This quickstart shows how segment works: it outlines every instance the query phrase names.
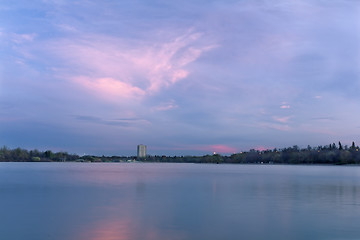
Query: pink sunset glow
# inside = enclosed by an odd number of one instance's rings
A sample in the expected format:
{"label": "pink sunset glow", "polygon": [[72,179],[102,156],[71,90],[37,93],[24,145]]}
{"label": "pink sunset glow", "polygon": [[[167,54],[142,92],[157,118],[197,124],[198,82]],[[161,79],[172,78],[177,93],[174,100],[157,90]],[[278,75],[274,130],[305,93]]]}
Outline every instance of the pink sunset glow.
{"label": "pink sunset glow", "polygon": [[211,145],[198,147],[199,150],[208,151],[214,153],[212,152],[221,153],[235,153],[239,150],[235,148],[225,145],[219,144],[215,144],[217,145]]}
{"label": "pink sunset glow", "polygon": [[271,149],[274,149],[274,147],[268,147],[262,146],[258,146],[254,148],[255,150],[259,151],[263,151]]}

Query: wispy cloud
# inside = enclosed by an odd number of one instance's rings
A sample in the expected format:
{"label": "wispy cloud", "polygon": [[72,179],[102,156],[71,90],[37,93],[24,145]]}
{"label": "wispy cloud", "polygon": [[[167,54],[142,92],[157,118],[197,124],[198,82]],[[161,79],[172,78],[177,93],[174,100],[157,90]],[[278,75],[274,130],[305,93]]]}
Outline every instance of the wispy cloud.
{"label": "wispy cloud", "polygon": [[27,34],[23,34],[11,33],[10,36],[11,41],[17,44],[26,43],[24,42],[29,42],[33,41],[36,37],[37,35],[34,33]]}
{"label": "wispy cloud", "polygon": [[281,105],[280,108],[283,109],[289,109],[290,107],[290,105],[289,105],[283,104],[285,105]]}
{"label": "wispy cloud", "polygon": [[76,27],[66,24],[59,24],[57,25],[56,25],[61,31],[75,33],[79,31],[76,28]]}
{"label": "wispy cloud", "polygon": [[96,124],[106,125],[115,126],[127,127],[136,124],[149,124],[149,122],[147,120],[138,118],[118,118],[107,120],[99,117],[82,115],[76,115],[73,117],[77,120],[91,123]]}
{"label": "wispy cloud", "polygon": [[281,131],[287,131],[291,130],[291,127],[289,125],[285,124],[268,123],[263,123],[259,125],[264,128],[273,129]]}
{"label": "wispy cloud", "polygon": [[191,73],[186,67],[197,59],[205,52],[215,47],[215,45],[201,43],[202,34],[190,30],[173,39],[165,39],[161,41],[136,41],[113,37],[97,36],[87,36],[82,38],[57,40],[48,44],[46,50],[51,52],[69,63],[65,70],[73,82],[82,86],[98,94],[105,96],[122,96],[126,98],[137,98],[154,94],[163,89],[173,85],[177,82],[187,77]]}
{"label": "wispy cloud", "polygon": [[88,91],[94,95],[114,102],[119,101],[126,99],[130,100],[134,98],[138,98],[145,95],[145,91],[140,88],[136,87],[124,82],[111,78],[93,78],[85,77],[79,76],[81,77],[74,77],[72,80],[76,83],[84,87],[86,91]]}
{"label": "wispy cloud", "polygon": [[178,106],[175,102],[174,100],[170,100],[172,101],[165,102],[152,108],[153,111],[167,111],[172,110],[178,108]]}
{"label": "wispy cloud", "polygon": [[293,116],[289,116],[281,117],[273,116],[273,120],[274,120],[281,123],[288,123],[289,121]]}
{"label": "wispy cloud", "polygon": [[311,118],[311,120],[322,121],[333,121],[337,120],[333,117],[313,117],[315,118]]}

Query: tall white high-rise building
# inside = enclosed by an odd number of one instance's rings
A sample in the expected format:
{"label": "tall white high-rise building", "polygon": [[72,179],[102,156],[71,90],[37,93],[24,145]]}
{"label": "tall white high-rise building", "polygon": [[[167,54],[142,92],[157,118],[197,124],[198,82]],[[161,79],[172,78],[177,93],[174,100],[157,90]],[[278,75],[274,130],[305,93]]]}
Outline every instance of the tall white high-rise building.
{"label": "tall white high-rise building", "polygon": [[145,158],[147,153],[146,154],[147,148],[147,146],[142,144],[141,144],[137,146],[137,157],[140,158]]}

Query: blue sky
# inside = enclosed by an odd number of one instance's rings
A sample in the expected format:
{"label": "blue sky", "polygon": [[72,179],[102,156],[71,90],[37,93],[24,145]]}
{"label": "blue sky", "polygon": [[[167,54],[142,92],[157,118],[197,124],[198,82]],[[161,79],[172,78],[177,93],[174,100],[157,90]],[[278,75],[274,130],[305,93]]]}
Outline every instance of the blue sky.
{"label": "blue sky", "polygon": [[323,145],[340,141],[344,144],[360,143],[360,2],[356,0],[304,0],[300,1],[276,0],[180,1],[110,0],[100,1],[32,0],[0,0],[0,145],[22,148],[105,155],[135,155],[137,144],[147,144],[149,154],[184,155],[190,154],[199,155],[215,152],[226,154],[252,149],[279,148],[297,145],[301,147]]}

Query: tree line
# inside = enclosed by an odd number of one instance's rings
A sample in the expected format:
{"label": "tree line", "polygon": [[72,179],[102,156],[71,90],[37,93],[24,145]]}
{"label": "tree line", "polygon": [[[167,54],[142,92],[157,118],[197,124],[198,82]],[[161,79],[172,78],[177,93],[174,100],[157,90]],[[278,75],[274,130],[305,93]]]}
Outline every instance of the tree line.
{"label": "tree line", "polygon": [[74,161],[79,158],[79,156],[75,154],[70,154],[66,152],[57,152],[55,153],[49,150],[45,151],[41,151],[37,150],[38,149],[27,151],[29,150],[19,148],[11,149],[5,146],[3,146],[0,150],[0,162],[38,162],[43,161],[41,162],[60,161]]}
{"label": "tree line", "polygon": [[29,151],[21,148],[10,149],[5,146],[0,149],[0,162],[72,162],[76,161],[81,162],[119,162],[130,161],[157,162],[212,163],[228,163],[251,164],[360,164],[360,152],[359,147],[353,142],[351,146],[343,145],[339,141],[338,144],[333,143],[324,146],[300,148],[297,146],[279,149],[259,150],[252,149],[248,151],[237,153],[228,156],[218,154],[199,156],[175,156],[155,155],[144,158],[138,159],[134,156],[92,156],[88,155],[84,156],[80,156],[76,154],[70,154],[66,152],[59,152],[32,150]]}

